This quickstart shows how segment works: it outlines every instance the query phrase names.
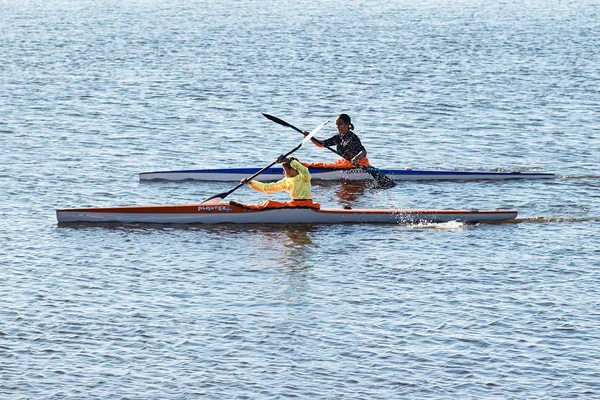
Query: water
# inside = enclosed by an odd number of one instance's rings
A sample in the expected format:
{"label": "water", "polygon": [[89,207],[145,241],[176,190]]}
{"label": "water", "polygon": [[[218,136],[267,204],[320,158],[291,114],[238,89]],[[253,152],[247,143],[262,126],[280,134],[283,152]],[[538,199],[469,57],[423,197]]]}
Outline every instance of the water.
{"label": "water", "polygon": [[[470,1],[303,1],[88,1],[0,1],[0,191],[0,275],[0,398],[223,398],[551,398],[600,397],[599,229],[600,225],[600,6],[594,1],[509,1],[486,4]],[[264,119],[260,112],[270,113],[306,130],[344,111],[350,115],[374,165],[381,168],[548,171],[560,175],[552,181],[466,182],[409,182],[381,192],[361,185],[314,184],[314,197],[325,206],[424,208],[516,208],[520,214],[516,223],[468,225],[458,223],[386,226],[176,227],[137,226],[57,227],[54,209],[71,207],[191,203],[230,189],[231,183],[139,183],[138,172],[171,169],[265,166],[300,142],[300,134]],[[296,154],[304,161],[334,161],[332,153],[307,145]],[[265,197],[244,187],[229,197],[249,204]],[[331,123],[322,136],[335,134]]]}

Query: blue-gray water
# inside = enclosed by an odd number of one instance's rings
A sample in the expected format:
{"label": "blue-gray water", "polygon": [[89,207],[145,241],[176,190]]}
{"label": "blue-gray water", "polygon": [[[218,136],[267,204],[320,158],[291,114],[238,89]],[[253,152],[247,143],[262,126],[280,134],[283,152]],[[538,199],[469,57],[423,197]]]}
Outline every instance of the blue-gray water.
{"label": "blue-gray water", "polygon": [[[0,0],[0,300],[0,399],[100,398],[109,399],[217,399],[600,398],[600,6],[597,1],[340,1],[213,1]],[[267,112],[308,130],[344,111],[350,115],[375,167],[543,171],[560,175],[552,181],[404,183],[385,191],[343,184],[314,185],[314,197],[325,206],[424,208],[516,208],[520,213],[517,223],[467,226],[457,223],[408,226],[158,227],[152,226],[58,227],[55,208],[197,202],[232,187],[232,183],[138,183],[138,172],[170,169],[265,166],[302,139],[296,132],[266,120],[259,112]],[[304,161],[334,161],[331,153],[309,145],[296,154]],[[229,198],[250,203],[265,197],[242,187]],[[331,123],[321,137],[335,134]]]}

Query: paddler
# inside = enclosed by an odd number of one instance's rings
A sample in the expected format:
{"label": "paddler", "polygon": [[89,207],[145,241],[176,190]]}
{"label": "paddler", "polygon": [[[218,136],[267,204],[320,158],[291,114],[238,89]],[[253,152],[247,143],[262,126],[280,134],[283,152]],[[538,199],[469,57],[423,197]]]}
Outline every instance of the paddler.
{"label": "paddler", "polygon": [[309,207],[319,209],[320,205],[312,201],[311,178],[310,174],[307,168],[294,157],[287,158],[282,155],[278,157],[277,162],[282,164],[285,177],[277,182],[271,183],[265,183],[255,180],[242,179],[241,183],[246,184],[251,188],[257,191],[268,194],[286,191],[290,194],[291,199],[286,202],[281,202],[273,200],[265,200],[255,205],[245,205],[246,208],[257,209],[272,208],[295,207]]}
{"label": "paddler", "polygon": [[[326,147],[337,146],[337,152],[343,156],[333,163],[312,163],[304,165],[316,168],[325,168],[348,169],[356,168],[355,165],[356,164],[366,167],[371,167],[367,156],[367,152],[357,135],[353,131],[355,128],[351,121],[351,117],[343,113],[336,116],[336,125],[338,134],[326,140],[310,139],[317,147]],[[304,132],[305,136],[310,132]]]}

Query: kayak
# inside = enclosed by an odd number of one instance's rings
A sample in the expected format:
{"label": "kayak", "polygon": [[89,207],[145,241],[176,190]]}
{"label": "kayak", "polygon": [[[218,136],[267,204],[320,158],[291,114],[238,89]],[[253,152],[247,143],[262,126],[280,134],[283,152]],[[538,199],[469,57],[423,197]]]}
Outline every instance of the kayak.
{"label": "kayak", "polygon": [[86,222],[91,223],[117,222],[122,223],[190,224],[334,224],[357,223],[396,224],[422,222],[447,222],[451,221],[472,222],[504,221],[516,218],[518,212],[514,210],[414,210],[392,209],[317,209],[305,207],[290,207],[254,210],[247,208],[240,204],[219,203],[214,205],[194,204],[92,208],[62,209],[56,210],[58,223]]}
{"label": "kayak", "polygon": [[[457,171],[418,170],[406,169],[396,170],[388,169],[378,171],[397,181],[442,180],[495,180],[518,179],[552,179],[556,177],[554,173],[533,172]],[[139,174],[140,181],[162,180],[167,181],[183,181],[187,180],[237,182],[258,172],[260,168],[236,168],[232,169],[205,169],[144,172]],[[371,175],[361,169],[325,169],[308,167],[313,181],[328,181],[345,180],[356,181],[373,179]],[[283,177],[283,168],[269,168],[260,175],[260,181],[276,181]]]}
{"label": "kayak", "polygon": [[213,205],[191,204],[154,206],[136,206],[105,208],[60,209],[56,211],[58,223],[81,222],[103,223],[107,222],[173,224],[323,224],[368,223],[393,224],[424,222],[447,222],[451,221],[472,222],[504,221],[517,218],[517,211],[513,210],[412,210],[390,209],[316,209],[304,207],[296,207],[255,210],[225,203]]}

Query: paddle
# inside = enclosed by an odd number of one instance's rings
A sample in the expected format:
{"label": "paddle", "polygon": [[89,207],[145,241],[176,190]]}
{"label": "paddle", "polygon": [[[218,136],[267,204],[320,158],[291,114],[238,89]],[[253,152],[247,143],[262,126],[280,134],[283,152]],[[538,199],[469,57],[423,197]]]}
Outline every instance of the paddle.
{"label": "paddle", "polygon": [[[236,190],[244,185],[244,183],[240,183],[232,189],[227,192],[221,193],[211,197],[201,203],[203,205],[218,204],[225,198]],[[313,138],[315,134],[323,128],[329,121],[326,121],[318,126],[303,139],[301,143],[294,148],[283,156],[285,158],[287,157],[299,149],[307,142]],[[277,160],[245,179],[249,181],[253,179],[277,163]]]}
{"label": "paddle", "polygon": [[[377,183],[379,187],[386,188],[390,188],[396,185],[394,181],[374,167],[367,167],[360,165],[356,163],[351,163],[356,167],[361,169],[370,174]],[[286,122],[281,119],[274,116],[268,114],[262,113],[266,118],[276,123],[284,126],[289,127],[303,134],[305,133],[300,129]],[[334,149],[328,146],[322,146],[342,157],[344,157]]]}

